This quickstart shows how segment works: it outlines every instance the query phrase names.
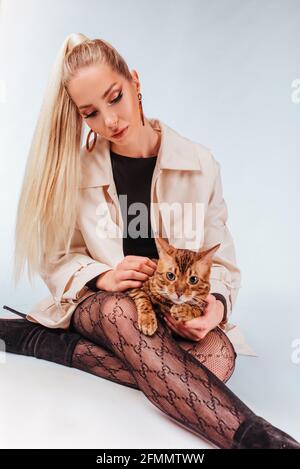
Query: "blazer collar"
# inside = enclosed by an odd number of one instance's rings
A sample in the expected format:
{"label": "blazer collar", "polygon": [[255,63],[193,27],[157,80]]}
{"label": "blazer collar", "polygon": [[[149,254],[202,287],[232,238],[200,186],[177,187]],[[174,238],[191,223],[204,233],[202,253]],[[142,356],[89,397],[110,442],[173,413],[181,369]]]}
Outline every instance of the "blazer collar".
{"label": "blazer collar", "polygon": [[[160,130],[161,134],[161,142],[157,157],[156,167],[156,171],[163,170],[201,170],[199,147],[196,143],[182,136],[173,129],[165,124],[162,120],[155,118],[147,118],[153,128]],[[80,188],[110,185],[113,178],[110,157],[110,142],[106,139],[102,138],[98,136],[96,144],[92,152],[88,152],[85,145],[81,148],[80,156],[82,168]]]}

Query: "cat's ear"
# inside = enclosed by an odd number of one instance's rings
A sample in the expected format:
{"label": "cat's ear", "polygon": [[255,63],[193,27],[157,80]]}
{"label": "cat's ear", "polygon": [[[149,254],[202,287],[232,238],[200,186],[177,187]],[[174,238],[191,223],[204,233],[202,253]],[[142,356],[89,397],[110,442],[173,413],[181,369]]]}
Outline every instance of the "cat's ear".
{"label": "cat's ear", "polygon": [[155,235],[155,238],[158,244],[159,250],[160,251],[162,251],[162,253],[167,253],[165,254],[171,255],[174,253],[175,249],[172,245],[169,244],[168,240],[157,235]]}
{"label": "cat's ear", "polygon": [[212,260],[214,254],[218,249],[220,247],[221,243],[218,244],[207,250],[203,251],[199,250],[196,256],[196,259],[199,260],[209,263],[213,261]]}

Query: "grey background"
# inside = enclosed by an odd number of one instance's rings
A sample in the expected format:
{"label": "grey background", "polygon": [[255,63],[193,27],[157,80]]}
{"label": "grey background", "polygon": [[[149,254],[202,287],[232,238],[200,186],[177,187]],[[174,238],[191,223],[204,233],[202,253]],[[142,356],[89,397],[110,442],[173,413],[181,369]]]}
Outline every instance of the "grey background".
{"label": "grey background", "polygon": [[[11,278],[15,215],[28,150],[49,72],[58,49],[68,33],[81,32],[92,38],[104,38],[113,44],[127,60],[130,69],[139,71],[145,116],[159,118],[183,135],[209,147],[221,165],[224,195],[229,211],[228,224],[235,240],[238,263],[242,271],[242,284],[231,320],[240,327],[259,357],[239,356],[235,373],[227,385],[255,411],[299,440],[300,408],[299,404],[300,366],[299,360],[300,324],[298,292],[299,270],[299,127],[300,99],[292,99],[292,82],[300,77],[300,2],[296,0],[230,0],[144,1],[14,0],[0,2],[0,152],[1,186],[0,273],[1,303],[25,311],[49,292],[39,277],[31,287],[25,278],[15,290]],[[0,403],[2,417],[0,423],[0,445],[4,447],[133,447],[207,447],[201,439],[171,422],[139,392],[125,388],[82,372],[53,364],[10,354],[0,366]],[[17,389],[21,397],[16,405]],[[4,310],[1,315],[11,316]]]}

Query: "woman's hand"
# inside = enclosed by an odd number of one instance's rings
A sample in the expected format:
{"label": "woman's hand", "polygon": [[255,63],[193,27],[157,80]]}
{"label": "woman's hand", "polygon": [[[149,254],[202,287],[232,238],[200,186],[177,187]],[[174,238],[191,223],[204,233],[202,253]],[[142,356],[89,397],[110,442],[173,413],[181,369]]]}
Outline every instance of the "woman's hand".
{"label": "woman's hand", "polygon": [[186,321],[177,321],[168,313],[164,315],[164,318],[169,327],[180,336],[193,340],[198,341],[204,338],[209,331],[213,329],[220,324],[223,318],[224,310],[224,306],[221,301],[217,300],[213,295],[209,294],[206,298],[208,304],[204,311],[204,315],[200,317]]}
{"label": "woman's hand", "polygon": [[115,268],[101,274],[98,278],[96,284],[97,288],[108,291],[123,291],[132,288],[137,288],[141,286],[143,282],[153,275],[157,267],[156,263],[147,257],[131,255],[125,256],[125,257]]}

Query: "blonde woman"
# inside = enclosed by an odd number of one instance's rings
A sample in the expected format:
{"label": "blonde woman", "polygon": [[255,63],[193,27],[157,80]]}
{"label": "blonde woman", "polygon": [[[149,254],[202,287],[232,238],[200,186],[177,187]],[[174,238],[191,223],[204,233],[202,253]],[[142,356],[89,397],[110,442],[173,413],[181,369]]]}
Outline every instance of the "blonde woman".
{"label": "blonde woman", "polygon": [[[139,78],[135,70],[131,74],[124,59],[108,42],[99,39],[91,40],[80,34],[71,34],[64,42],[56,60],[32,141],[17,214],[15,258],[15,280],[19,279],[26,262],[30,280],[37,271],[49,288],[50,296],[40,302],[23,319],[0,319],[0,338],[4,340],[8,352],[33,356],[76,368],[139,390],[158,408],[186,428],[220,448],[300,448],[299,442],[255,414],[225,384],[234,371],[236,352],[228,321],[240,284],[240,270],[236,264],[233,240],[226,225],[227,209],[223,198],[219,164],[206,147],[183,137],[159,119],[148,119],[144,116]],[[137,326],[135,305],[126,293],[128,289],[139,286],[155,272],[158,255],[156,241],[151,233],[154,224],[166,221],[156,208],[156,203],[204,204],[205,210],[202,247],[221,243],[212,266],[210,281],[211,288],[204,317],[178,324],[169,315],[159,320],[157,332],[151,336],[143,335]],[[148,209],[142,223],[150,223],[151,230],[143,237],[123,236],[124,229],[129,227],[126,210],[135,203],[141,203]],[[81,149],[83,122],[90,128],[85,145]],[[120,196],[128,196],[128,205],[121,207]],[[185,247],[183,238],[177,240],[177,247]],[[199,246],[199,240],[194,238],[195,246]]]}

